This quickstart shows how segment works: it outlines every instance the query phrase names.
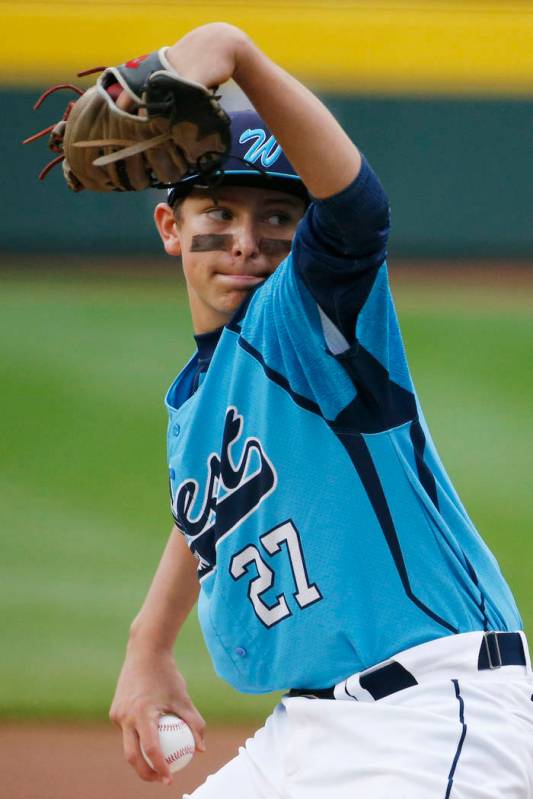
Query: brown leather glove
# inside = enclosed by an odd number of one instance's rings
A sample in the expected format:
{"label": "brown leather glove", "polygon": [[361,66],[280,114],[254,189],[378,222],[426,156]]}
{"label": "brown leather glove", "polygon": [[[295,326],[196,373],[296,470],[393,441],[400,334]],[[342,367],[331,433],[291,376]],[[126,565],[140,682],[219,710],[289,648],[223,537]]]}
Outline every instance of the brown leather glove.
{"label": "brown leather glove", "polygon": [[[95,191],[136,191],[151,187],[164,187],[179,181],[188,171],[209,173],[215,170],[230,147],[230,121],[213,91],[197,83],[180,78],[168,62],[163,47],[159,52],[137,58],[121,66],[105,69],[95,85],[84,92],[71,84],[62,84],[47,91],[37,102],[35,108],[52,92],[60,88],[71,88],[80,94],[79,100],[68,104],[62,120],[28,139],[25,144],[50,132],[49,148],[60,155],[43,169],[39,177],[43,179],[56,163],[62,162],[64,175],[68,186],[75,192],[85,188]],[[123,91],[129,98],[129,111],[118,107],[115,101]]]}

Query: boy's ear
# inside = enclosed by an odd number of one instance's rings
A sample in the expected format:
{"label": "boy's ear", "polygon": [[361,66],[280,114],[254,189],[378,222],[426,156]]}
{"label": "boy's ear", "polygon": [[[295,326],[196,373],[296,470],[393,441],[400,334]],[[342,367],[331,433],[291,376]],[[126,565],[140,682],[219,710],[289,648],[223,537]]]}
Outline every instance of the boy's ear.
{"label": "boy's ear", "polygon": [[166,203],[159,203],[154,210],[154,221],[159,234],[163,243],[164,248],[168,255],[181,256],[182,252],[181,247],[181,239],[177,223],[172,208]]}

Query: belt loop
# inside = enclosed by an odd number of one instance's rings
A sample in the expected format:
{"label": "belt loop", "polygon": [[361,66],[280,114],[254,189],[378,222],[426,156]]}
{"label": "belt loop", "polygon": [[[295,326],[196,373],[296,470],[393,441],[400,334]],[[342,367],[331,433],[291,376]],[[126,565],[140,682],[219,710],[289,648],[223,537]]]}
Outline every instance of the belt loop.
{"label": "belt loop", "polygon": [[523,652],[524,650],[525,663],[526,669],[529,674],[531,674],[532,670],[531,658],[529,652],[527,640],[524,632],[520,630],[519,634],[522,642]]}
{"label": "belt loop", "polygon": [[[489,670],[495,670],[501,668],[503,664],[499,645],[498,634],[496,631],[489,631],[484,633],[483,640],[486,648]],[[493,654],[495,654],[496,658],[493,658]]]}

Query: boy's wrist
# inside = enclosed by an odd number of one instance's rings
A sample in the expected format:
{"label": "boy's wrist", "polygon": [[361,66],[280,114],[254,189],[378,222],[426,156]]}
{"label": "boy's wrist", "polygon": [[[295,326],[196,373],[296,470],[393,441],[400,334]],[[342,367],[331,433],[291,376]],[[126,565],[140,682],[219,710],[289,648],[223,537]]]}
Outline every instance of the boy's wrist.
{"label": "boy's wrist", "polygon": [[234,61],[235,65],[232,78],[238,85],[253,68],[253,60],[259,51],[251,39],[240,30],[241,36],[236,37],[234,44]]}
{"label": "boy's wrist", "polygon": [[146,653],[161,654],[172,654],[173,648],[175,641],[175,636],[167,634],[163,631],[154,630],[153,624],[145,624],[143,619],[138,616],[134,620],[130,626],[127,648],[128,652],[137,652],[142,651]]}
{"label": "boy's wrist", "polygon": [[191,31],[166,50],[166,56],[171,66],[181,77],[198,82],[208,87],[218,86],[233,78],[236,71],[251,42],[247,34],[235,26],[225,23],[210,23]]}

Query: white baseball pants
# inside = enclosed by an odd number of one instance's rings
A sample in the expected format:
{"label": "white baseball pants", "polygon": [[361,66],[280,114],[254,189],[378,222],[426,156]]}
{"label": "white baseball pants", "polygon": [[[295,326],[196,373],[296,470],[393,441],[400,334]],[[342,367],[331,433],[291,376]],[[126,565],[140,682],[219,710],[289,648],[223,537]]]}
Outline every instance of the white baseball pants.
{"label": "white baseball pants", "polygon": [[363,689],[351,690],[358,680],[355,674],[335,689],[335,697],[345,693],[346,699],[283,698],[265,724],[231,761],[186,799],[391,799],[533,799],[533,679],[528,654],[526,666],[511,665],[492,670],[477,671],[477,661],[482,633],[471,633],[440,639],[398,654],[394,659],[406,666],[419,683],[374,701]]}

